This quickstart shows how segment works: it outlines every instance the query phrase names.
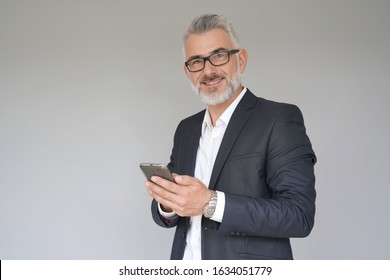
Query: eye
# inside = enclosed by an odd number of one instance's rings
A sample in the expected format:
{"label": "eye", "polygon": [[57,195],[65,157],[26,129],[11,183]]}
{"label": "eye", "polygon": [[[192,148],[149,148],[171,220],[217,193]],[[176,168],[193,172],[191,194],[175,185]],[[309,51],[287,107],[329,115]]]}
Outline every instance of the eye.
{"label": "eye", "polygon": [[193,65],[202,64],[203,63],[203,59],[199,59],[201,58],[197,59],[194,59],[189,62],[192,66]]}
{"label": "eye", "polygon": [[213,55],[214,60],[215,59],[219,59],[217,60],[225,59],[227,56],[227,52],[223,51],[216,53]]}

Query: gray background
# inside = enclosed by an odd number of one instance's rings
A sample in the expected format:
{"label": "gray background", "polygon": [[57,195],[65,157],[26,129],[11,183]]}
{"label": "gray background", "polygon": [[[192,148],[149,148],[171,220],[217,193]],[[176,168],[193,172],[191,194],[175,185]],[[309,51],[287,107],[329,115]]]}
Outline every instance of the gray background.
{"label": "gray background", "polygon": [[0,0],[0,259],[167,259],[169,255],[173,231],[160,228],[154,224],[150,216],[150,199],[144,188],[144,180],[137,163],[145,161],[168,162],[174,130],[181,119],[200,110],[203,106],[191,90],[183,71],[181,35],[192,18],[204,12],[222,13],[233,21],[242,43],[249,53],[249,62],[243,82],[257,95],[269,99],[297,104],[303,111],[308,132],[318,157],[316,168],[318,197],[316,223],[311,235],[304,239],[292,239],[296,259],[390,259],[389,188],[389,114],[390,88],[390,1],[371,0],[199,1],[128,1],[122,0],[78,1],[40,1]]}

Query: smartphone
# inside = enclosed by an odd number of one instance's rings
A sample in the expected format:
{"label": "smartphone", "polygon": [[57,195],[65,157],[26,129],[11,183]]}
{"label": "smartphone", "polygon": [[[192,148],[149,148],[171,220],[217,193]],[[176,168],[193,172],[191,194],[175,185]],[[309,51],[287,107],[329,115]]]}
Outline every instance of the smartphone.
{"label": "smartphone", "polygon": [[174,180],[173,176],[166,165],[165,164],[155,163],[140,163],[140,167],[142,171],[148,180],[151,180],[152,175],[153,176],[158,176],[170,181],[174,182]]}

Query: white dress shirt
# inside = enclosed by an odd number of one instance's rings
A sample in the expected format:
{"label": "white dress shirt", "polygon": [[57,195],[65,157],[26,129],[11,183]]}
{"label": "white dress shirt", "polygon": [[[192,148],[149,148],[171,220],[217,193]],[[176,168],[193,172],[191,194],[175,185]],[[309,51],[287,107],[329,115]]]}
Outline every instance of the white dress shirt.
{"label": "white dress shirt", "polygon": [[[233,102],[223,113],[217,121],[215,127],[213,127],[208,109],[206,110],[202,126],[201,136],[199,140],[199,144],[197,154],[195,170],[195,177],[199,179],[204,184],[208,187],[210,180],[215,160],[221,144],[222,140],[231,117],[238,104],[246,92],[246,88],[244,88],[237,98]],[[183,259],[201,260],[201,223],[202,215],[201,215],[191,217],[189,227],[186,238],[186,246]],[[211,219],[218,222],[222,221],[225,205],[225,196],[223,192],[217,191],[217,196],[218,198],[215,212]],[[177,214],[163,212],[159,205],[159,210],[161,215],[166,218],[173,218]]]}

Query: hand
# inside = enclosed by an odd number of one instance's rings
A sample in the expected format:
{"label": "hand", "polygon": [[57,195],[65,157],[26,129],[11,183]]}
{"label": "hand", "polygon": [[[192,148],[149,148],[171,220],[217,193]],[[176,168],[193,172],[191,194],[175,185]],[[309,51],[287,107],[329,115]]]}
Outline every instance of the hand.
{"label": "hand", "polygon": [[170,210],[183,217],[201,215],[203,212],[204,205],[211,199],[211,192],[201,181],[194,177],[174,174],[175,182],[171,182],[162,178],[157,176],[153,176],[150,181],[146,181],[145,185],[150,196],[151,196],[162,206],[164,211],[170,212]]}

